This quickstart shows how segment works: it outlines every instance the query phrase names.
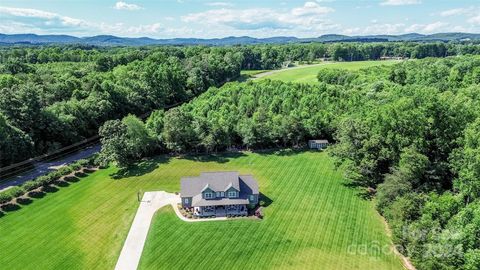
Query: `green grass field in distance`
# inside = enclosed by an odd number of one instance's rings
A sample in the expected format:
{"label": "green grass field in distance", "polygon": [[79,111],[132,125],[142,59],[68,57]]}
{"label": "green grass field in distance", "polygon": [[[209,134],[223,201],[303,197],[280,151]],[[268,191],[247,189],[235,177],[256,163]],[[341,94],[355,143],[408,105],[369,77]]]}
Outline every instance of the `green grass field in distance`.
{"label": "green grass field in distance", "polygon": [[241,70],[240,74],[243,75],[248,75],[252,76],[257,74],[269,71],[271,70]]}
{"label": "green grass field in distance", "polygon": [[261,191],[274,201],[266,210],[266,218],[262,221],[245,220],[191,224],[182,222],[168,209],[160,211],[154,220],[141,263],[141,269],[211,267],[251,268],[258,266],[263,268],[370,269],[402,269],[400,260],[392,254],[385,254],[373,249],[364,254],[349,254],[348,246],[373,245],[373,248],[389,244],[381,219],[374,209],[372,202],[358,198],[356,190],[343,186],[342,171],[335,171],[329,157],[323,153],[306,152],[290,155],[262,154],[242,154],[236,156],[169,158],[159,157],[152,161],[144,162],[131,172],[132,176],[113,180],[111,175],[117,172],[115,168],[100,170],[67,187],[62,188],[0,218],[0,249],[2,253],[0,263],[2,269],[113,269],[138,207],[137,192],[163,190],[173,192],[178,191],[181,176],[196,175],[203,171],[222,170],[238,170],[243,173],[253,173],[259,181]]}
{"label": "green grass field in distance", "polygon": [[259,80],[266,79],[279,80],[287,82],[308,83],[317,83],[317,75],[320,70],[326,68],[335,68],[349,70],[357,70],[374,66],[385,65],[392,65],[401,61],[402,60],[386,60],[384,61],[364,61],[342,62],[325,62],[321,64],[317,65],[307,65],[301,68],[287,69],[268,75],[259,79]]}

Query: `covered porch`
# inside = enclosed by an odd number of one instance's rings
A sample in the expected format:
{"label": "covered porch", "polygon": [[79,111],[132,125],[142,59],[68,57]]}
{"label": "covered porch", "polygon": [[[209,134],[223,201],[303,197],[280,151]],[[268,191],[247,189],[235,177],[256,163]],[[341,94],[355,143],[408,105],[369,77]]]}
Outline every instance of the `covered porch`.
{"label": "covered porch", "polygon": [[233,216],[246,216],[248,213],[247,205],[242,205],[238,204],[236,205],[225,205],[199,206],[193,207],[193,213],[195,216],[202,217],[207,217],[214,216],[218,217]]}

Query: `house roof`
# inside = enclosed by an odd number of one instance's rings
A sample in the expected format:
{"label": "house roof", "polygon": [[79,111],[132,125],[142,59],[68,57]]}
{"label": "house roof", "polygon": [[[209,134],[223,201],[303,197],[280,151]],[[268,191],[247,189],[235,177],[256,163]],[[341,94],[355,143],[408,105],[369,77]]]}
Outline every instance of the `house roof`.
{"label": "house roof", "polygon": [[192,198],[192,206],[196,207],[203,206],[207,206],[228,205],[244,205],[249,203],[248,199],[246,197],[238,198],[225,198],[211,199],[207,200],[202,198],[201,194],[198,194]]}
{"label": "house roof", "polygon": [[254,194],[258,194],[258,184],[252,175],[239,175],[239,173],[234,171],[224,171],[220,172],[203,172],[197,177],[183,177],[181,180],[181,197],[193,197],[201,193],[204,189],[208,188],[216,192],[225,191],[233,187],[242,194],[243,193]]}
{"label": "house roof", "polygon": [[328,140],[309,140],[309,143],[313,142],[314,143],[324,143],[328,144],[329,143]]}

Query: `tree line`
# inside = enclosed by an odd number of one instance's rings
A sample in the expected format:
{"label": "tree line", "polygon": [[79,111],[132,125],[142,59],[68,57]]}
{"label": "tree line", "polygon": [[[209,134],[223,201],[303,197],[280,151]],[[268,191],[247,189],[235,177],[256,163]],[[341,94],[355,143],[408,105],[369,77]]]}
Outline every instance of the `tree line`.
{"label": "tree line", "polygon": [[101,66],[105,63],[99,59],[94,62],[55,62],[31,65],[27,64],[29,70],[13,74],[9,72],[0,74],[0,88],[2,92],[0,96],[0,167],[61,148],[97,134],[99,127],[107,120],[120,118],[130,113],[140,115],[165,106],[185,101],[203,92],[211,86],[219,86],[226,82],[239,76],[242,59],[240,54],[211,50],[190,54],[172,54],[169,48],[158,48],[151,52],[114,65]]}
{"label": "tree line", "polygon": [[[292,61],[312,62],[324,58],[342,61],[375,60],[383,56],[394,56],[414,58],[435,57],[480,53],[480,45],[471,43],[432,43],[381,42],[377,43],[323,43],[229,46],[220,47],[196,46],[176,47],[172,46],[116,47],[111,48],[79,45],[34,47],[16,46],[0,48],[0,119],[3,141],[1,151],[10,155],[0,155],[0,167],[40,154],[55,150],[96,134],[99,126],[109,119],[118,119],[128,114],[140,115],[165,106],[187,100],[202,93],[211,86],[218,86],[239,76],[240,69],[277,69]],[[398,69],[397,80],[402,80],[403,71]]]}
{"label": "tree line", "polygon": [[171,56],[182,58],[188,58],[198,54],[214,52],[223,54],[230,53],[241,53],[243,57],[241,68],[250,70],[271,69],[282,67],[286,62],[293,61],[311,62],[323,58],[329,58],[336,61],[378,60],[382,57],[398,57],[419,59],[429,57],[443,57],[457,55],[480,54],[480,44],[469,42],[432,42],[428,43],[410,42],[374,42],[370,43],[354,42],[335,42],[333,43],[308,43],[274,44],[242,45],[217,47],[211,46],[190,46],[182,47],[176,46],[114,47],[102,47],[83,45],[71,45],[34,47],[20,46],[4,47],[0,48],[0,61],[5,72],[15,73],[27,64],[40,64],[56,62],[95,62],[99,71],[107,71],[118,65],[124,65],[136,60],[141,60],[153,53],[161,51]]}
{"label": "tree line", "polygon": [[300,146],[311,138],[326,138],[336,143],[329,151],[346,172],[345,177],[355,185],[371,192],[365,195],[375,195],[375,202],[380,213],[388,220],[393,232],[393,239],[403,253],[411,258],[418,269],[480,269],[480,106],[480,57],[465,56],[440,59],[431,58],[404,62],[391,66],[379,66],[357,71],[326,69],[319,71],[317,85],[295,84],[268,80],[259,82],[229,83],[219,88],[213,87],[189,103],[167,111],[157,110],[144,122],[132,115],[120,120],[107,121],[100,129],[103,147],[100,160],[105,163],[114,161],[121,166],[126,166],[144,156],[168,152],[203,152],[218,151],[233,147],[259,148]]}

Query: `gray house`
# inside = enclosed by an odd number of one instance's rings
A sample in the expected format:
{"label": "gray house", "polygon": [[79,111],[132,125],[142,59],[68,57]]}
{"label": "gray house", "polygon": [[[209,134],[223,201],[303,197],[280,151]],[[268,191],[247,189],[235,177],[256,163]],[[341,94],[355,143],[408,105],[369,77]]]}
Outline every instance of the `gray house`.
{"label": "gray house", "polygon": [[308,143],[310,149],[317,149],[319,150],[327,147],[329,143],[328,140],[309,140]]}
{"label": "gray house", "polygon": [[250,175],[241,175],[237,172],[231,171],[225,171],[223,172],[203,172],[197,177],[185,177],[181,179],[181,191],[180,195],[181,199],[182,207],[188,209],[192,209],[194,216],[213,216],[238,215],[247,215],[247,207],[252,207],[258,204],[259,192],[257,181]]}

